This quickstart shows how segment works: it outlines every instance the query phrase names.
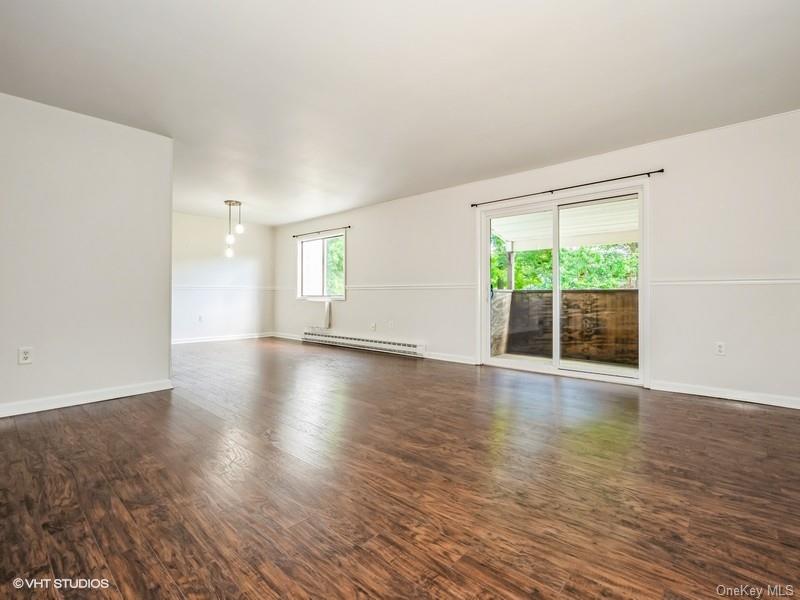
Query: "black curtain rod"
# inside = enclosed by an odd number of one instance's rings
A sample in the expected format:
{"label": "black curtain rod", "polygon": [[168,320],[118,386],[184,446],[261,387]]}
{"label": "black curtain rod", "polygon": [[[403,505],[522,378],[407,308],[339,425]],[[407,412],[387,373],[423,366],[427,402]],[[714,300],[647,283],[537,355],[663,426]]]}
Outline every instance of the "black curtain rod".
{"label": "black curtain rod", "polygon": [[321,230],[322,231],[315,231],[299,234],[294,235],[291,237],[295,238],[302,237],[307,235],[311,235],[334,231],[352,228],[348,225],[346,226],[340,227]]}
{"label": "black curtain rod", "polygon": [[471,204],[471,208],[483,205],[523,198],[567,190],[598,184],[645,176],[649,177],[653,174],[664,173],[664,168],[661,169],[629,175],[568,186],[510,197],[503,198],[495,200],[476,203]]}

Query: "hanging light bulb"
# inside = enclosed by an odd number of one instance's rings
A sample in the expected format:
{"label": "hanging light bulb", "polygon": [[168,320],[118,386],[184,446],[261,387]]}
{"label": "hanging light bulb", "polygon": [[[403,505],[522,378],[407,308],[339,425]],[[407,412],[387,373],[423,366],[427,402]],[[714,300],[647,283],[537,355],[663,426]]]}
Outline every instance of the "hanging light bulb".
{"label": "hanging light bulb", "polygon": [[235,200],[225,200],[224,203],[228,209],[228,229],[227,234],[225,238],[226,245],[230,247],[235,243],[236,239],[233,234],[232,227],[232,206],[240,206],[241,203]]}
{"label": "hanging light bulb", "polygon": [[233,256],[233,251],[232,246],[236,243],[236,238],[233,233],[232,209],[235,205],[239,209],[238,218],[239,223],[236,226],[236,233],[243,233],[244,229],[241,223],[241,202],[236,200],[225,200],[224,203],[228,209],[228,229],[225,241],[227,246],[226,255],[229,258]]}
{"label": "hanging light bulb", "polygon": [[236,234],[240,234],[244,233],[244,228],[241,221],[241,202],[239,202],[237,206],[238,206],[238,222],[236,226],[235,225],[235,230]]}

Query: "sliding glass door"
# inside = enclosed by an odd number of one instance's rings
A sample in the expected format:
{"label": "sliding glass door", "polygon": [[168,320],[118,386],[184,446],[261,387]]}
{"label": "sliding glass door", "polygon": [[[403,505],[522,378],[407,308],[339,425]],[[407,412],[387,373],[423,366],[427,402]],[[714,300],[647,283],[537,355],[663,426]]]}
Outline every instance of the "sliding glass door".
{"label": "sliding glass door", "polygon": [[490,283],[491,340],[490,349],[492,356],[553,358],[553,214],[551,209],[501,217],[491,219],[490,256]]}
{"label": "sliding glass door", "polygon": [[560,327],[559,344],[560,368],[574,370],[636,377],[639,357],[639,310],[638,287],[639,265],[639,204],[637,195],[564,205],[559,207],[559,254],[558,258],[559,318]]}
{"label": "sliding glass door", "polygon": [[489,249],[485,255],[484,280],[488,294],[484,316],[484,355],[486,363],[554,372],[579,372],[638,379],[639,359],[640,197],[637,192],[597,198],[556,200],[489,212],[485,216],[483,238]]}

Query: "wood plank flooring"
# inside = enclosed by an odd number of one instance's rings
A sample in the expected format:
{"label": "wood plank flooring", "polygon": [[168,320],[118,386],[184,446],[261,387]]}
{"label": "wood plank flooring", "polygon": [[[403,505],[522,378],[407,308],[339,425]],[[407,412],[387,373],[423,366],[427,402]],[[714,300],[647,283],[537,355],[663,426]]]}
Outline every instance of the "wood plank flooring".
{"label": "wood plank flooring", "polygon": [[[789,585],[800,595],[800,411],[641,390],[636,388],[509,371],[403,358],[268,339],[174,347],[174,390],[0,420],[0,598],[262,598],[719,598],[717,586],[758,586]],[[13,589],[15,578],[108,580],[105,590]]]}

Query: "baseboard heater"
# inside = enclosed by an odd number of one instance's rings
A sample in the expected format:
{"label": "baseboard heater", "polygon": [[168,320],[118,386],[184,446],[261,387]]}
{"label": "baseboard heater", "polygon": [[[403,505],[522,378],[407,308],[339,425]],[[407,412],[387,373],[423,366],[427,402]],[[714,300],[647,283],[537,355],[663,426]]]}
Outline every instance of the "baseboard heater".
{"label": "baseboard heater", "polygon": [[370,338],[348,336],[318,331],[304,331],[302,341],[307,342],[366,350],[424,358],[424,345],[420,344]]}

